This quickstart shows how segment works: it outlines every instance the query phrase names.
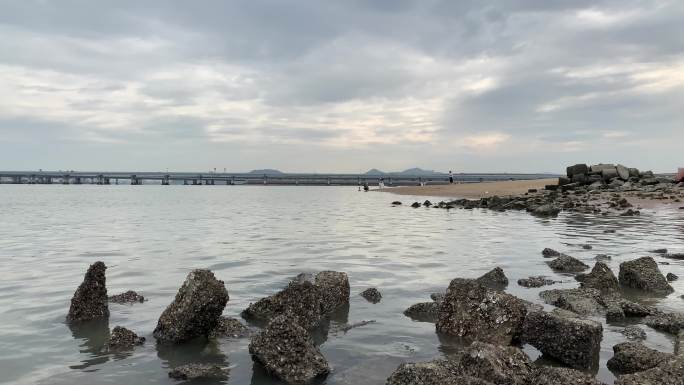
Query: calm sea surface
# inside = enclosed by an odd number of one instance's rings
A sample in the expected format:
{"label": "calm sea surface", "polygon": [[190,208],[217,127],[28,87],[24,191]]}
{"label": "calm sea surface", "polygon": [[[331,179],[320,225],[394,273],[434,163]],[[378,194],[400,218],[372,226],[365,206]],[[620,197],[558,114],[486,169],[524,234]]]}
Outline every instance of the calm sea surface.
{"label": "calm sea surface", "polygon": [[[333,369],[325,384],[381,384],[401,362],[427,360],[447,354],[456,348],[436,336],[433,324],[412,321],[401,313],[413,303],[429,301],[429,293],[445,290],[451,278],[476,277],[496,266],[502,266],[511,282],[507,291],[537,303],[540,289],[524,289],[515,284],[518,278],[542,274],[566,282],[551,287],[577,287],[573,278],[551,273],[539,251],[548,246],[569,253],[592,265],[595,254],[608,253],[616,275],[619,262],[648,254],[651,249],[664,247],[684,252],[684,211],[647,209],[641,217],[625,218],[563,215],[555,219],[539,219],[524,213],[409,208],[411,197],[356,192],[356,188],[342,187],[1,185],[0,190],[0,383],[22,384],[173,384],[167,375],[169,368],[191,362],[222,363],[231,368],[229,384],[279,384],[253,364],[247,350],[248,340],[223,339],[209,343],[164,347],[156,345],[151,334],[162,311],[171,301],[190,269],[209,268],[226,284],[231,298],[223,314],[236,316],[253,301],[279,290],[296,274],[330,269],[348,272],[352,294],[349,312],[338,316],[333,323],[373,320],[377,323],[329,335],[320,347]],[[109,294],[135,289],[149,299],[146,303],[130,305],[111,304],[109,322],[71,329],[63,322],[72,296],[89,264],[99,260],[106,262]],[[124,326],[147,338],[147,343],[128,354],[108,355],[98,352],[110,329],[117,325]],[[612,345],[624,341],[618,325],[606,325],[605,321],[599,378],[611,384],[614,379],[604,364],[612,355]],[[664,299],[644,299],[665,309],[684,310],[684,280],[672,283],[677,291]],[[665,351],[673,351],[673,340],[644,326],[648,334],[647,345]],[[382,302],[373,306],[357,294],[372,285],[383,293]],[[676,260],[660,269],[684,277],[684,265]],[[401,199],[406,205],[391,208],[390,201]],[[524,349],[536,360],[539,354],[528,346]],[[587,243],[593,246],[592,251],[580,248]],[[605,234],[605,229],[615,229],[617,233]]]}

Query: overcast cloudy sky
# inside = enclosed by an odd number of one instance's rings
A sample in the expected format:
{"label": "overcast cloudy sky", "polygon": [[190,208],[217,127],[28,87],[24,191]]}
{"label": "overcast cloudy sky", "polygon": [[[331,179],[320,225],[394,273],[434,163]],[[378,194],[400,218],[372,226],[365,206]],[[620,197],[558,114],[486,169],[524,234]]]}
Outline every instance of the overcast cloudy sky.
{"label": "overcast cloudy sky", "polygon": [[155,170],[203,171],[215,168],[239,171],[265,167],[307,172],[359,172],[374,167],[390,171],[416,166],[437,170],[509,172],[561,171],[568,162],[613,162],[670,172],[684,160],[684,1],[570,1],[528,0],[489,2],[478,0],[357,0],[186,1],[0,0],[0,169]]}

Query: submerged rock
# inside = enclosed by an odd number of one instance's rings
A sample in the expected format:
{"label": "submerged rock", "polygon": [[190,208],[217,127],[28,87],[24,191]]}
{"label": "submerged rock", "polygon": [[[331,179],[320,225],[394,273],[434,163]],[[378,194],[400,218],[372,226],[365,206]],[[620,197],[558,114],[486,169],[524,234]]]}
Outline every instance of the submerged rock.
{"label": "submerged rock", "polygon": [[544,250],[543,248],[542,255],[546,258],[553,258],[562,255],[561,253],[553,249],[549,248],[545,248]]}
{"label": "submerged rock", "polygon": [[176,295],[175,299],[163,312],[153,333],[154,337],[161,342],[182,342],[197,337],[208,336],[217,325],[220,317],[229,299],[229,295],[222,281],[216,279],[211,270],[201,269],[191,271]]}
{"label": "submerged rock", "polygon": [[561,209],[561,208],[552,204],[543,204],[533,209],[532,212],[534,215],[541,216],[556,216],[560,213]]}
{"label": "submerged rock", "polygon": [[145,301],[144,296],[140,295],[134,291],[130,290],[123,293],[118,294],[114,295],[108,297],[109,302],[117,303],[121,304],[128,303],[134,303],[138,302],[141,303]]}
{"label": "submerged rock", "polygon": [[666,278],[667,281],[670,282],[678,280],[679,277],[673,273],[669,272],[671,273],[667,273]]}
{"label": "submerged rock", "polygon": [[503,271],[500,267],[496,267],[490,271],[480,277],[476,279],[476,281],[488,287],[493,289],[498,290],[505,288],[508,284],[508,280]]}
{"label": "submerged rock", "polygon": [[87,321],[100,318],[105,318],[109,317],[109,313],[107,297],[106,280],[105,272],[107,268],[103,262],[98,261],[90,266],[85,274],[84,279],[75,292],[71,300],[70,308],[67,317],[67,322],[78,322]]}
{"label": "submerged rock", "polygon": [[630,325],[621,330],[621,334],[625,336],[628,340],[645,340],[647,336],[646,335],[645,331],[639,327],[638,326]]}
{"label": "submerged rock", "polygon": [[180,380],[205,379],[226,380],[229,378],[229,370],[218,365],[212,364],[195,363],[191,364],[183,365],[175,368],[168,373],[169,377]]}
{"label": "submerged rock", "polygon": [[575,277],[578,282],[579,280],[581,288],[592,288],[597,289],[603,292],[615,292],[619,291],[619,285],[617,279],[610,268],[604,262],[596,262],[596,263],[591,272],[587,274],[580,274]]}
{"label": "submerged rock", "polygon": [[645,324],[657,330],[663,331],[672,334],[677,335],[684,327],[684,313],[660,313],[647,316],[644,320]]}
{"label": "submerged rock", "polygon": [[509,294],[498,292],[472,280],[458,278],[451,281],[444,300],[440,303],[436,328],[438,332],[462,337],[467,339],[506,345],[518,339],[522,331],[522,323],[527,311],[524,302],[518,298]]}
{"label": "submerged rock", "polygon": [[215,328],[211,331],[210,336],[216,338],[226,337],[237,338],[241,338],[250,336],[250,330],[238,320],[234,318],[225,316],[221,316],[218,323]]}
{"label": "submerged rock", "polygon": [[322,271],[317,274],[315,278],[315,285],[319,287],[321,292],[322,310],[325,313],[329,313],[340,307],[349,303],[350,293],[350,287],[347,274],[343,272],[329,271]]}
{"label": "submerged rock", "polygon": [[661,273],[655,261],[650,257],[643,257],[638,259],[621,263],[620,265],[619,280],[620,284],[627,287],[658,293],[669,294],[675,290],[667,283],[665,278]]}
{"label": "submerged rock", "polygon": [[431,322],[433,323],[437,321],[438,315],[439,304],[436,302],[425,302],[423,303],[418,303],[411,306],[404,311],[404,315],[416,321],[427,322]]}
{"label": "submerged rock", "polygon": [[569,368],[557,367],[547,367],[543,366],[535,369],[528,385],[604,385],[595,378],[581,371]]}
{"label": "submerged rock", "polygon": [[266,370],[287,383],[296,384],[306,384],[318,377],[325,376],[330,371],[327,361],[316,346],[306,330],[286,315],[282,315],[273,319],[267,327],[253,338],[249,346],[249,351],[254,361],[259,362]]}
{"label": "submerged rock", "polygon": [[539,311],[529,313],[525,319],[523,333],[523,340],[535,347],[544,354],[557,359],[570,367],[581,369],[587,369],[596,367],[598,363],[602,333],[602,326],[598,322]]}
{"label": "submerged rock", "polygon": [[531,288],[535,288],[556,283],[556,281],[550,280],[543,276],[531,276],[531,277],[519,279],[517,282],[520,286]]}
{"label": "submerged rock", "polygon": [[368,301],[375,304],[381,301],[382,297],[381,293],[375,288],[369,288],[360,293],[360,295]]}
{"label": "submerged rock", "polygon": [[615,385],[684,385],[684,356],[677,356],[676,358],[666,361],[651,369],[631,374],[622,375],[617,378]]}
{"label": "submerged rock", "polygon": [[585,270],[589,268],[589,266],[575,258],[567,255],[562,255],[551,261],[547,264],[554,270],[561,272],[580,272]]}
{"label": "submerged rock", "polygon": [[249,307],[242,312],[242,317],[251,321],[266,323],[278,316],[286,313],[291,314],[296,322],[303,327],[307,329],[312,329],[317,327],[322,321],[324,314],[322,310],[322,294],[320,288],[309,281],[291,281],[285,289],[271,296],[263,298],[255,303],[249,305]]}
{"label": "submerged rock", "polygon": [[144,344],[146,338],[142,337],[139,337],[132,331],[123,327],[117,326],[113,329],[108,341],[107,341],[105,345],[105,350],[109,351],[133,348],[135,346]]}
{"label": "submerged rock", "polygon": [[650,369],[667,360],[671,359],[674,355],[665,353],[649,348],[638,342],[625,342],[613,346],[614,355],[607,363],[607,367],[613,372],[619,374],[629,374]]}

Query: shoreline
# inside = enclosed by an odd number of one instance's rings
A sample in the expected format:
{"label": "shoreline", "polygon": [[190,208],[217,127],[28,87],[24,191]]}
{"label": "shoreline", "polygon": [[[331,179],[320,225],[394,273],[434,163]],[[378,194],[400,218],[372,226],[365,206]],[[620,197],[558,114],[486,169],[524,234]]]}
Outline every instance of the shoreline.
{"label": "shoreline", "polygon": [[536,189],[540,192],[546,185],[558,183],[558,178],[549,178],[547,179],[480,182],[440,185],[388,187],[381,190],[377,189],[372,191],[385,192],[400,195],[424,196],[437,197],[460,198],[476,199],[494,196],[516,196],[525,194],[531,189]]}

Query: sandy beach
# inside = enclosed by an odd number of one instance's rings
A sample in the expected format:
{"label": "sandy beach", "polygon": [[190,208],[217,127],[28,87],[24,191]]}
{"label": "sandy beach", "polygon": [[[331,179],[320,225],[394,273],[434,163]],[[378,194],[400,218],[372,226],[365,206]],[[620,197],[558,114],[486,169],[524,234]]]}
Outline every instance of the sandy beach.
{"label": "sandy beach", "polygon": [[470,198],[474,199],[484,197],[497,195],[502,196],[523,194],[530,189],[537,189],[541,190],[546,185],[559,183],[557,178],[552,178],[548,179],[501,181],[444,185],[410,186],[406,186],[390,188],[386,188],[378,191],[388,192],[401,195],[430,196],[457,198]]}

